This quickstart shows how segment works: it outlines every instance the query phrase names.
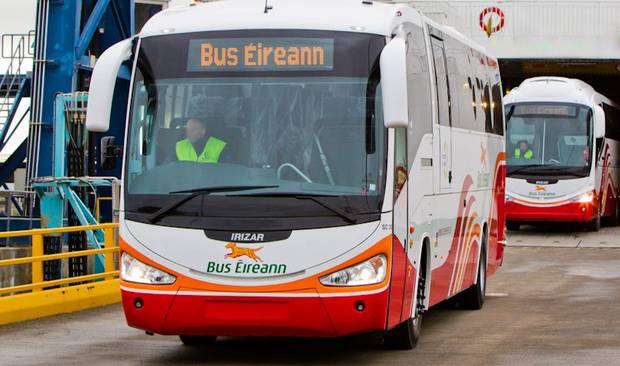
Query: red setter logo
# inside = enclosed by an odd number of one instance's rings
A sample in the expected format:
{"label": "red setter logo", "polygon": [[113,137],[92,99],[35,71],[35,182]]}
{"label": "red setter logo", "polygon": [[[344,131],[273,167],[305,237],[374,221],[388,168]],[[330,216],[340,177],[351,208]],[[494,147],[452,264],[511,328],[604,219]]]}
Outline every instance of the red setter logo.
{"label": "red setter logo", "polygon": [[225,258],[235,259],[240,257],[245,256],[257,262],[263,262],[262,260],[256,253],[264,247],[254,248],[246,248],[238,247],[237,244],[231,242],[224,246],[232,252],[225,255]]}

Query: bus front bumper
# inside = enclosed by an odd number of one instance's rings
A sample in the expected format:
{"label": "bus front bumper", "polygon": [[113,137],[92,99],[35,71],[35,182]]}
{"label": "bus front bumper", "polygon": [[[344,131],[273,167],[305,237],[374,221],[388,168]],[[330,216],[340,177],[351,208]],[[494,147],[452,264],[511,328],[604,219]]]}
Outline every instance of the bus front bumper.
{"label": "bus front bumper", "polygon": [[506,220],[518,222],[555,222],[559,221],[564,222],[588,222],[594,219],[598,209],[596,205],[591,203],[570,202],[562,205],[550,207],[530,206],[511,201],[507,201],[505,206],[506,210]]}
{"label": "bus front bumper", "polygon": [[140,329],[157,334],[168,335],[245,336],[287,336],[310,337],[334,337],[385,330],[386,324],[388,297],[387,288],[378,293],[327,297],[323,297],[315,291],[306,291],[295,294],[261,296],[257,293],[250,296],[239,294],[213,294],[186,289],[182,289],[176,293],[142,292],[138,290],[122,288],[123,305],[128,325]]}

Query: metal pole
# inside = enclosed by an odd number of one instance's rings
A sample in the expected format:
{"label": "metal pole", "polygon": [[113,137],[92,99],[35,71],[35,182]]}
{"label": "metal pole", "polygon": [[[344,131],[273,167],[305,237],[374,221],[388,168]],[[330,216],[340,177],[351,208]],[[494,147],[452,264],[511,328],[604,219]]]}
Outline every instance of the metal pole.
{"label": "metal pole", "polygon": [[[43,247],[43,237],[40,233],[32,236],[32,257],[41,256],[44,254]],[[32,283],[34,284],[43,282],[43,262],[39,261],[32,262]],[[34,289],[33,291],[41,291],[41,289]]]}
{"label": "metal pole", "polygon": [[[113,228],[105,228],[104,231],[104,249],[111,249],[115,248],[115,242],[114,237],[115,233]],[[109,273],[115,270],[114,252],[110,252],[105,254],[104,271]],[[114,279],[114,276],[107,276],[105,279],[110,280]]]}

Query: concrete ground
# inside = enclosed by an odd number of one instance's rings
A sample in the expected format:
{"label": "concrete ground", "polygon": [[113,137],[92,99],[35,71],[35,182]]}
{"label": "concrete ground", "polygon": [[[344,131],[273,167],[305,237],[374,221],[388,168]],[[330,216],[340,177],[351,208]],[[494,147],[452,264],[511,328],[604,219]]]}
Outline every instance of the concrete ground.
{"label": "concrete ground", "polygon": [[526,227],[520,232],[510,234],[504,267],[490,280],[485,307],[479,311],[432,309],[424,318],[422,339],[414,351],[393,351],[383,349],[375,336],[366,336],[334,340],[229,338],[219,340],[215,345],[196,349],[183,347],[177,339],[158,336],[150,337],[125,325],[121,309],[118,305],[105,308],[8,326],[0,327],[0,365],[32,365],[51,364],[76,365],[174,365],[217,364],[221,365],[254,364],[319,364],[468,365],[620,365],[620,228],[607,228],[598,233],[569,233],[570,228],[555,227],[539,228]]}

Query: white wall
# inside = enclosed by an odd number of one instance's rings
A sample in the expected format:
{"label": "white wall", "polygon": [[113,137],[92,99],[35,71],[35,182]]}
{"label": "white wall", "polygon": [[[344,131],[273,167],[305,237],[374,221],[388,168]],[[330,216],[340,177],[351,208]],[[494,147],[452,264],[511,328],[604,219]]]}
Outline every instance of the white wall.
{"label": "white wall", "polygon": [[[30,30],[34,30],[36,0],[21,0],[17,1],[13,0],[9,1],[5,0],[0,0],[0,34],[19,33],[28,33]],[[0,74],[4,74],[8,65],[8,60],[0,58]],[[31,71],[32,66],[32,62],[25,62],[24,67]]]}
{"label": "white wall", "polygon": [[176,6],[185,5],[189,5],[192,0],[171,0],[170,2],[170,6]]}
{"label": "white wall", "polygon": [[[459,0],[441,1],[419,0],[413,2],[415,6],[443,24],[452,25],[467,36],[474,39],[492,51],[500,58],[569,59],[620,59],[620,0],[597,0],[591,1],[569,0],[522,0],[488,1]],[[488,38],[480,26],[480,14],[485,7],[498,6],[505,14],[505,28]]]}
{"label": "white wall", "polygon": [[[0,0],[0,34],[8,34],[12,33],[21,34],[27,33],[35,28],[36,0]],[[29,117],[27,116],[15,133],[16,138],[11,140],[1,152],[0,156],[0,160],[4,160],[12,151],[16,149],[21,141],[28,134],[28,125]],[[26,59],[21,66],[21,72],[32,71],[32,59]],[[6,72],[9,65],[9,60],[0,58],[0,76]],[[19,117],[26,109],[28,102],[26,99],[18,112]],[[1,124],[5,121],[0,121]],[[11,53],[6,51],[4,53]]]}

